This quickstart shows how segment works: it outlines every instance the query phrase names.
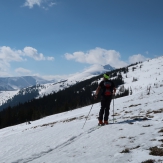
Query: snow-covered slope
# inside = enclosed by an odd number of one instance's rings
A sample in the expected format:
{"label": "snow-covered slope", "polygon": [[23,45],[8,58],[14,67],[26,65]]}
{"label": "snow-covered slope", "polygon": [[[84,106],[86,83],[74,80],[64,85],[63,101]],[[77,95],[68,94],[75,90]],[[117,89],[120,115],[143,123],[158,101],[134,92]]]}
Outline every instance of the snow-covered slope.
{"label": "snow-covered slope", "polygon": [[[128,69],[130,70],[126,74],[122,73],[122,76],[125,83],[124,86],[126,88],[133,92],[131,93],[136,93],[143,90],[149,91],[147,90],[151,85],[151,88],[154,84],[158,86],[163,79],[162,75],[163,71],[163,57],[158,57],[160,58],[156,58],[140,63],[139,63],[136,65],[130,66]],[[69,77],[68,79],[63,82],[52,84],[53,83],[42,85],[42,87],[40,90],[40,97],[44,95],[45,94],[46,95],[52,93],[52,92],[60,90],[76,83],[87,79],[92,77],[103,73],[107,71],[104,67],[99,65],[95,65],[86,70],[82,73],[78,73]],[[99,70],[97,74],[95,73],[94,69]]]}
{"label": "snow-covered slope", "polygon": [[59,90],[65,89],[66,88],[77,83],[78,82],[85,81],[83,80],[89,79],[93,77],[112,70],[115,68],[113,68],[109,65],[104,66],[100,65],[94,65],[86,69],[82,72],[71,75],[68,76],[70,77],[66,77],[68,78],[59,82],[53,83],[42,84],[40,87],[39,91],[40,95],[39,97],[41,97],[45,95],[47,95],[51,93],[56,92]]}
{"label": "snow-covered slope", "polygon": [[163,79],[163,56],[161,57],[152,59],[136,65],[131,67],[129,67],[129,71],[127,74],[123,74],[124,82],[125,80],[125,86],[126,88],[130,88],[131,86],[132,91],[136,93],[141,91],[143,90],[147,90],[147,86],[149,89],[150,85],[152,87],[158,85],[158,86],[162,83]]}
{"label": "snow-covered slope", "polygon": [[[133,72],[132,66],[127,74],[122,74],[125,81],[124,87],[126,88],[131,87],[132,91],[132,95],[131,95],[114,100],[114,107],[112,100],[109,119],[110,124],[99,128],[97,126],[97,119],[100,107],[100,103],[92,105],[64,113],[54,115],[32,122],[28,125],[24,123],[19,125],[6,128],[0,130],[0,137],[1,147],[0,154],[1,162],[10,163],[12,162],[21,163],[29,162],[34,163],[70,163],[74,162],[83,163],[105,162],[114,163],[155,163],[153,162],[159,163],[163,162],[163,123],[162,125],[163,117],[163,69],[162,64],[163,57],[153,59],[134,66],[137,67]],[[84,127],[85,120],[92,106],[92,109],[90,114]],[[114,109],[114,116],[116,119],[113,124],[113,107]],[[133,81],[133,78],[137,78],[138,79]]]}
{"label": "snow-covered slope", "polygon": [[20,91],[17,90],[15,91],[0,91],[0,107],[4,102],[5,104],[6,100],[10,99],[14,96]]}
{"label": "snow-covered slope", "polygon": [[62,163],[70,163],[74,162],[85,163],[103,162],[118,163],[120,162],[125,163],[129,162],[132,163],[139,163],[151,159],[160,162],[157,160],[163,160],[162,156],[156,156],[150,155],[151,150],[154,149],[160,150],[156,154],[160,152],[163,154],[162,142],[163,128],[162,122],[163,112],[162,102],[163,96],[163,87],[156,87],[152,87],[153,92],[149,95],[143,90],[137,94],[117,99],[114,100],[114,107],[116,122],[113,124],[112,118],[113,108],[113,103],[111,104],[110,117],[110,125],[98,128],[97,127],[97,118],[100,107],[100,103],[94,104],[89,117],[83,129],[83,125],[86,117],[92,106],[90,106],[59,114],[53,115],[30,123],[30,125],[22,124],[0,130],[0,135],[1,149],[0,154],[1,162],[9,163],[13,162],[22,163],[28,162],[35,163],[55,163],[53,162]]}
{"label": "snow-covered slope", "polygon": [[16,95],[19,94],[19,91],[24,88],[28,88],[28,87],[38,84],[42,84],[50,82],[43,79],[35,76],[24,76],[22,77],[8,77],[2,78],[1,76],[0,81],[0,106],[8,100],[12,98]]}

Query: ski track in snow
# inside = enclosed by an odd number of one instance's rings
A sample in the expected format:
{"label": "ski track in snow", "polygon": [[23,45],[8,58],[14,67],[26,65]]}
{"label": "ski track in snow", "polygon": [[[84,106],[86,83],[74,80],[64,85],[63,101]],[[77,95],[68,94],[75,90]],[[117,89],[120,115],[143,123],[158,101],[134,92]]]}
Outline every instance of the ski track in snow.
{"label": "ski track in snow", "polygon": [[97,128],[97,126],[95,127],[90,128],[87,132],[82,133],[76,136],[74,136],[69,139],[61,144],[57,145],[55,148],[47,150],[48,151],[44,151],[40,153],[32,155],[31,157],[24,159],[20,159],[16,161],[12,162],[15,163],[27,163],[39,158],[49,153],[54,152],[56,151],[54,150],[59,150],[69,145],[70,145],[81,137],[84,135],[82,134],[89,134],[96,130],[97,129],[98,129],[101,127]]}

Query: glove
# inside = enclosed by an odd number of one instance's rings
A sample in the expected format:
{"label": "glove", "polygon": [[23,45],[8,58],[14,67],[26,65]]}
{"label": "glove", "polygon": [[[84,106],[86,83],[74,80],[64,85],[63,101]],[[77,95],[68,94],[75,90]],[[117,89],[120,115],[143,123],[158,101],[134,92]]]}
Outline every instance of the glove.
{"label": "glove", "polygon": [[97,98],[97,95],[94,95],[94,100],[98,99]]}

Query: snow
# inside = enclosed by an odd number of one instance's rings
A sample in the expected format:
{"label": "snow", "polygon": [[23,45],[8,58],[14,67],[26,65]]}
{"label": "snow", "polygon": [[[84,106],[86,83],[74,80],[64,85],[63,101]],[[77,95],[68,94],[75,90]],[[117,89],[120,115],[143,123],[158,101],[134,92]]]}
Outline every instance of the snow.
{"label": "snow", "polygon": [[[66,79],[61,82],[56,83],[52,83],[42,84],[39,92],[39,96],[36,98],[43,97],[45,95],[46,95],[50,94],[54,92],[59,92],[57,91],[62,90],[69,87],[70,86],[87,79],[89,79],[98,75],[107,71],[108,71],[112,70],[111,66],[108,65],[104,66],[96,64],[94,65],[93,65],[86,69],[82,72],[69,75]],[[107,68],[104,68],[105,67]]]}
{"label": "snow", "polygon": [[[2,163],[26,163],[28,162],[35,163],[93,163],[97,162],[122,163],[139,163],[151,159],[156,161],[154,162],[163,162],[163,157],[150,155],[150,147],[154,147],[156,146],[163,149],[162,144],[162,139],[163,133],[159,132],[163,127],[163,77],[162,72],[163,68],[161,66],[163,58],[161,57],[149,61],[143,62],[141,70],[138,68],[132,71],[132,67],[130,67],[131,71],[127,73],[128,78],[125,78],[125,74],[123,74],[125,81],[125,88],[131,87],[133,91],[133,94],[125,97],[119,98],[114,100],[114,111],[116,120],[113,124],[113,100],[111,106],[109,120],[109,125],[98,128],[97,125],[97,119],[100,107],[100,103],[95,104],[74,110],[46,117],[36,121],[31,122],[31,124],[22,124],[5,128],[0,130],[0,157]],[[92,109],[84,127],[85,119],[89,112],[92,106]],[[151,86],[151,90],[149,95],[147,95],[147,86]],[[132,82],[133,77],[137,77],[139,81]],[[124,153],[124,151],[128,149],[130,153]]]}
{"label": "snow", "polygon": [[9,99],[10,99],[18,93],[18,90],[14,91],[0,91],[0,106],[4,103]]}

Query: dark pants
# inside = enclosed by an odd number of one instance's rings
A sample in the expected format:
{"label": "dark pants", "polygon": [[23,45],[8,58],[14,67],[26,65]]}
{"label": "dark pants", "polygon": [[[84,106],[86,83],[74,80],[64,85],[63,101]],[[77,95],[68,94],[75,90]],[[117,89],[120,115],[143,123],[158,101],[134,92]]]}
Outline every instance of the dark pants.
{"label": "dark pants", "polygon": [[108,121],[110,107],[111,99],[112,101],[112,96],[108,96],[106,97],[101,97],[101,108],[99,114],[99,120],[103,120],[104,118],[104,121]]}

